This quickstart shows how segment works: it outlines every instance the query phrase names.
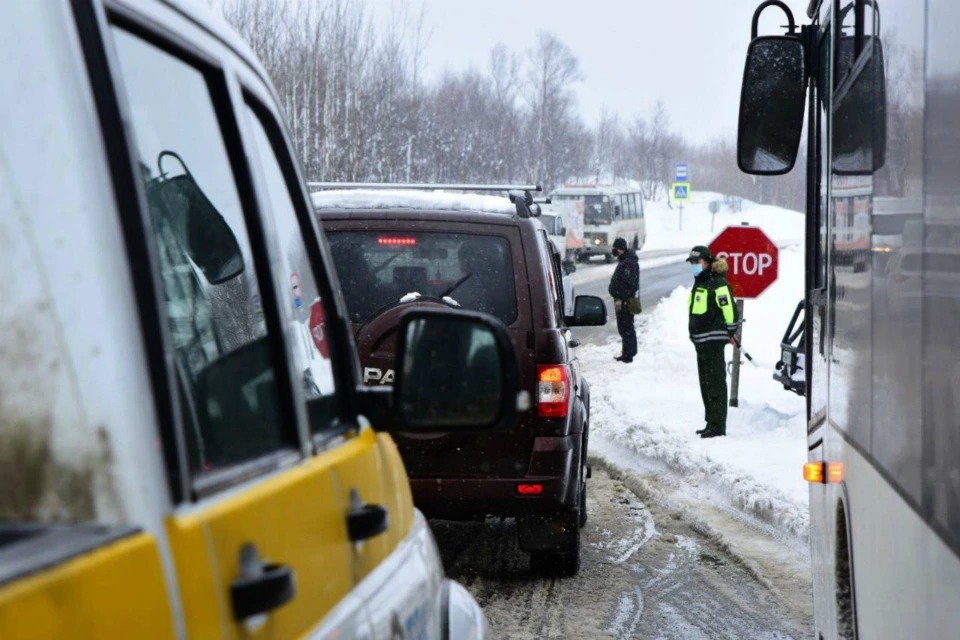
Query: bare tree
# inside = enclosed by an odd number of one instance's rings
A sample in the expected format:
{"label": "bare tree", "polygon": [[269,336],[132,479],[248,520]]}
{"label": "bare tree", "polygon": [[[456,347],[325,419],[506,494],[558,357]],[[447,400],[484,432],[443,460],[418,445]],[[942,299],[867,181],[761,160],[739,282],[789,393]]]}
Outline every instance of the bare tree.
{"label": "bare tree", "polygon": [[[689,161],[697,187],[785,204],[803,203],[799,179],[755,180],[738,172],[731,140],[692,147],[672,128],[666,106],[659,101],[647,118],[638,116],[625,123],[618,113],[605,109],[592,129],[582,121],[573,90],[582,77],[579,60],[571,49],[552,33],[540,32],[532,48],[519,53],[500,43],[492,49],[486,70],[450,71],[429,82],[423,74],[430,33],[423,10],[413,15],[397,4],[386,28],[376,29],[362,0],[217,0],[226,18],[248,40],[274,81],[294,142],[300,151],[307,176],[312,180],[431,181],[541,181],[547,189],[571,179],[598,181],[639,180],[645,199],[663,198],[676,161]],[[912,77],[913,67],[893,48],[887,59],[902,75]],[[891,131],[912,115],[904,98],[904,107],[891,106]],[[919,142],[892,136],[889,148],[911,154]],[[909,177],[889,175],[890,189],[902,191]]]}
{"label": "bare tree", "polygon": [[566,45],[550,32],[541,31],[538,35],[536,45],[527,52],[528,64],[528,84],[527,99],[532,111],[533,144],[534,156],[530,161],[531,173],[551,186],[564,174],[571,169],[570,145],[583,128],[576,115],[576,106],[572,86],[582,78],[578,59]]}

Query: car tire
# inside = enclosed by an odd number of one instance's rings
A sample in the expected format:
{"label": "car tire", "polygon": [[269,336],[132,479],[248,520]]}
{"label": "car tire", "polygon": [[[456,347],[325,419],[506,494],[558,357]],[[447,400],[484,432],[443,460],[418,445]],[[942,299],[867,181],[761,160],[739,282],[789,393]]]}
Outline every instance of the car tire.
{"label": "car tire", "polygon": [[606,253],[605,255],[604,253],[604,258],[605,262],[609,264],[613,262],[613,257],[612,253]]}
{"label": "car tire", "polygon": [[532,573],[539,575],[554,577],[569,577],[577,574],[581,565],[581,540],[579,523],[580,519],[579,508],[569,512],[558,514],[561,520],[571,523],[575,530],[573,534],[570,546],[566,549],[553,551],[538,551],[530,553],[530,568]]}

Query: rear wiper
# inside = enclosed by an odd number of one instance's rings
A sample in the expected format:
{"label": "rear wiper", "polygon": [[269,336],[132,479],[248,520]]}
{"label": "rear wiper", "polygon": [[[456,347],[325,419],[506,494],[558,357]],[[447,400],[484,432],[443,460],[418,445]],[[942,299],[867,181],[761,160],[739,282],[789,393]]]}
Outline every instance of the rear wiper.
{"label": "rear wiper", "polygon": [[471,272],[462,277],[446,290],[437,297],[441,298],[441,299],[450,295],[474,274]]}
{"label": "rear wiper", "polygon": [[373,273],[374,275],[378,273],[387,266],[397,259],[402,253],[398,252],[373,269]]}

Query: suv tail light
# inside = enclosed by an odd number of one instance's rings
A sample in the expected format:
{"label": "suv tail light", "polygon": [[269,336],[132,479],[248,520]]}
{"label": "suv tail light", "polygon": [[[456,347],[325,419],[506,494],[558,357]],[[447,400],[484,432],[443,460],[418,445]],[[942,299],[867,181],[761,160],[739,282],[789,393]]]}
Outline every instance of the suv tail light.
{"label": "suv tail light", "polygon": [[567,416],[570,393],[570,375],[566,366],[560,365],[550,365],[546,366],[538,366],[538,417],[562,418]]}

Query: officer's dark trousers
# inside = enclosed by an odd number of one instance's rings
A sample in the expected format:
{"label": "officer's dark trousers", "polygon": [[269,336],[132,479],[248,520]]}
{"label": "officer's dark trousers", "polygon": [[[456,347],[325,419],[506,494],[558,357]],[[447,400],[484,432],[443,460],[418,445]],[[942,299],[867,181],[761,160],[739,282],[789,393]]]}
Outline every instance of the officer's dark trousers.
{"label": "officer's dark trousers", "polygon": [[726,429],[727,407],[728,398],[727,393],[726,368],[724,353],[725,342],[715,341],[696,346],[698,370],[701,393],[705,409],[705,421],[710,428],[725,433]]}
{"label": "officer's dark trousers", "polygon": [[622,339],[622,355],[626,358],[633,358],[637,353],[638,348],[635,327],[635,316],[626,312],[618,311],[616,314],[617,325],[618,331]]}

